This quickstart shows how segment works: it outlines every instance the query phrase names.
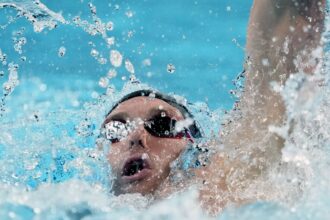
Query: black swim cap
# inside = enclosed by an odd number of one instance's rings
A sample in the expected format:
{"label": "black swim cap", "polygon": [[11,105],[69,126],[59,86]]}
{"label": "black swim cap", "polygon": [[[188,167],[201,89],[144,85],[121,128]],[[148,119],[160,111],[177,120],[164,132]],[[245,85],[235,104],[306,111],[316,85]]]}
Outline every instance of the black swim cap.
{"label": "black swim cap", "polygon": [[146,96],[156,98],[164,101],[176,108],[181,112],[184,117],[185,118],[189,118],[193,119],[193,123],[187,128],[192,136],[192,137],[196,138],[200,138],[202,137],[202,133],[200,129],[197,125],[192,114],[191,114],[185,106],[177,102],[175,98],[165,94],[163,94],[159,92],[151,90],[140,90],[132,92],[126,95],[115,104],[111,109],[107,115],[108,115],[121,103],[130,99],[135,98],[133,97]]}

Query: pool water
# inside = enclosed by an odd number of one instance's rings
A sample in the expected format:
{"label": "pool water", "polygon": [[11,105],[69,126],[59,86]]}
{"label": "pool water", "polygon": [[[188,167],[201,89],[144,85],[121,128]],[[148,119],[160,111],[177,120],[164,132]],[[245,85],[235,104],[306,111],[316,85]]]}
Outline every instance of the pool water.
{"label": "pool water", "polygon": [[[214,219],[327,219],[329,215],[330,182],[327,172],[329,167],[330,123],[327,114],[329,107],[329,67],[327,58],[323,68],[316,74],[325,82],[323,87],[311,89],[310,104],[301,104],[298,99],[299,91],[297,84],[308,80],[302,75],[292,78],[286,87],[281,91],[289,109],[288,120],[297,120],[298,129],[290,135],[300,141],[292,144],[289,137],[284,149],[283,160],[291,164],[286,170],[275,170],[253,187],[276,194],[276,199],[251,203],[240,207],[230,207],[218,216],[208,216],[198,205],[196,188],[192,187],[163,201],[153,204],[153,200],[137,195],[115,196],[111,195],[111,170],[104,155],[107,150],[99,151],[95,145],[104,116],[120,96],[138,88],[156,88],[161,91],[178,95],[188,100],[193,112],[208,136],[218,131],[224,112],[230,110],[236,99],[229,91],[234,89],[233,80],[242,71],[247,23],[252,1],[222,0],[193,1],[189,0],[169,1],[104,1],[64,0],[54,1],[0,0],[0,82],[4,88],[1,101],[0,168],[0,219]],[[303,177],[305,192],[296,192],[294,187]],[[291,194],[291,199],[281,198]],[[327,33],[324,41],[328,42]]]}

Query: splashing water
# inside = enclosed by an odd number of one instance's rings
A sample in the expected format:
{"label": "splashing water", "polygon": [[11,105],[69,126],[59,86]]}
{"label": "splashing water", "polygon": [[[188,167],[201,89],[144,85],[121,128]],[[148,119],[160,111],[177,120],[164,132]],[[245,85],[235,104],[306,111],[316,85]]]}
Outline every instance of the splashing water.
{"label": "splashing water", "polygon": [[42,4],[39,0],[31,1],[27,0],[23,0],[19,1],[12,0],[10,1],[1,1],[0,4],[0,8],[4,8],[9,7],[15,8],[19,13],[20,16],[23,16],[33,23],[34,29],[36,32],[40,32],[44,29],[47,28],[51,29],[55,28],[58,24],[58,22],[62,23],[66,23],[66,22],[62,15],[54,12],[48,9],[46,5]]}
{"label": "splashing water", "polygon": [[[21,219],[102,219],[112,218],[117,219],[211,219],[199,206],[196,186],[187,187],[182,193],[174,193],[168,200],[153,203],[152,199],[133,194],[116,197],[110,193],[112,179],[111,170],[105,157],[107,148],[99,149],[94,145],[98,142],[99,128],[104,116],[114,103],[122,96],[138,89],[146,89],[150,87],[134,80],[126,83],[121,92],[117,92],[110,81],[117,77],[117,68],[121,67],[124,59],[125,68],[132,75],[136,74],[132,62],[124,57],[119,50],[110,49],[110,58],[111,68],[107,75],[99,79],[99,86],[106,90],[106,94],[101,96],[95,95],[95,102],[85,104],[82,110],[47,111],[46,106],[38,106],[41,112],[35,111],[19,118],[14,122],[1,123],[0,146],[0,219],[16,218]],[[330,161],[329,153],[330,147],[330,119],[328,115],[330,103],[329,51],[327,47],[324,64],[312,77],[299,73],[290,78],[283,88],[274,87],[283,97],[288,111],[285,125],[295,124],[294,130],[290,131],[287,126],[270,128],[271,132],[275,132],[286,140],[280,163],[276,164],[266,173],[247,186],[238,198],[253,198],[257,195],[266,202],[253,202],[239,208],[228,208],[218,218],[223,220],[230,219],[326,219],[329,215],[330,181],[328,173]],[[59,23],[70,25],[60,14],[52,11],[39,1],[1,1],[0,8],[11,7],[16,9],[20,15],[32,22],[35,32],[42,32],[45,28],[54,29]],[[175,96],[179,103],[187,104],[209,138],[219,132],[219,121],[224,118],[220,110],[210,111],[205,103],[189,104],[183,97]],[[114,38],[108,36],[108,31],[114,31],[114,22],[102,22],[96,15],[97,10],[93,4],[88,4],[93,20],[92,24],[77,17],[72,18],[74,24],[92,36],[100,35],[109,47],[114,45]],[[8,62],[7,55],[0,50],[0,61],[8,68],[8,81],[3,84],[4,94],[7,99],[19,84],[18,75],[18,65],[13,62]],[[16,52],[20,53],[27,40],[20,38],[14,43]],[[328,22],[324,40],[328,47],[329,41],[330,26]],[[239,169],[232,173],[228,179],[234,181],[239,179]],[[91,49],[91,55],[98,60],[102,58],[96,49]],[[184,154],[179,162],[183,166],[189,163]],[[173,74],[175,70],[174,64],[169,64],[166,70]],[[58,52],[61,57],[66,53],[61,46]],[[66,97],[65,91],[59,91],[59,96]],[[214,148],[222,150],[223,146],[215,144]],[[132,11],[127,11],[127,17],[132,18]],[[240,89],[241,85],[239,80],[234,83]],[[48,89],[39,82],[41,90]],[[1,103],[2,113],[6,108]],[[239,96],[240,91],[232,91]],[[151,65],[149,59],[145,65]],[[254,163],[246,158],[248,163]],[[229,120],[235,120],[229,116]]]}

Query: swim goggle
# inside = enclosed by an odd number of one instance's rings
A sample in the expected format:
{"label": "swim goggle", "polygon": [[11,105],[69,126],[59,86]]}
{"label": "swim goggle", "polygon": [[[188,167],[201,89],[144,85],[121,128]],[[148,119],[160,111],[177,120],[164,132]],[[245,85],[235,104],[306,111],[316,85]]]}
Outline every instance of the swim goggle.
{"label": "swim goggle", "polygon": [[143,124],[146,131],[153,136],[161,138],[186,138],[190,141],[193,142],[192,136],[187,128],[185,128],[189,126],[184,126],[182,122],[167,116],[161,115],[157,115],[146,121],[139,119],[132,121],[112,120],[104,125],[103,129],[101,130],[101,134],[104,138],[112,143],[116,143],[124,139],[139,126]]}

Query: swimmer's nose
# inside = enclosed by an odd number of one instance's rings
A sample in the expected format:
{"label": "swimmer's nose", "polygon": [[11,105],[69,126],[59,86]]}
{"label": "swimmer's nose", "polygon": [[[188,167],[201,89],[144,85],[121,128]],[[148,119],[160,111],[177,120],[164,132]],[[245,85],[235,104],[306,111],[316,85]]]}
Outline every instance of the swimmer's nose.
{"label": "swimmer's nose", "polygon": [[129,146],[130,148],[139,147],[146,148],[146,132],[143,125],[139,125],[141,126],[136,127],[133,132],[129,135]]}
{"label": "swimmer's nose", "polygon": [[131,148],[136,147],[140,147],[145,148],[144,144],[143,144],[142,140],[131,140],[130,142],[130,146]]}

